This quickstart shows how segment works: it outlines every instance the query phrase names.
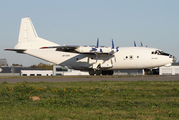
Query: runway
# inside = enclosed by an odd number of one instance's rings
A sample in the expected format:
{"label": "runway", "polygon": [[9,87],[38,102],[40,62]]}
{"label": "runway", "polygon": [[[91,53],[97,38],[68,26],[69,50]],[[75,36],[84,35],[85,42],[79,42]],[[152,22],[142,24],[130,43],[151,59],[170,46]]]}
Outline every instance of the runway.
{"label": "runway", "polygon": [[86,77],[82,78],[81,77],[79,78],[76,77],[74,78],[69,77],[65,78],[0,78],[0,83],[4,82],[5,81],[9,83],[24,82],[22,81],[31,82],[42,82],[40,81],[49,82],[69,82],[86,81],[106,81],[104,80],[111,81],[179,81],[179,76],[145,76],[141,77],[143,76],[137,77],[139,76],[135,76],[133,77],[107,77],[109,78],[104,77],[100,78],[98,77],[94,78],[96,77],[90,78],[84,78]]}

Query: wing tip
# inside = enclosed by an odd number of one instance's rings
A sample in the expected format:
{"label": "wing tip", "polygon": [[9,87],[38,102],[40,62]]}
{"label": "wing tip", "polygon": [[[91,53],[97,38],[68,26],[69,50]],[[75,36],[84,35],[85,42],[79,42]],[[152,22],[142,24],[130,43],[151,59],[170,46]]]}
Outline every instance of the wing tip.
{"label": "wing tip", "polygon": [[45,49],[49,47],[47,47],[42,47],[39,49]]}

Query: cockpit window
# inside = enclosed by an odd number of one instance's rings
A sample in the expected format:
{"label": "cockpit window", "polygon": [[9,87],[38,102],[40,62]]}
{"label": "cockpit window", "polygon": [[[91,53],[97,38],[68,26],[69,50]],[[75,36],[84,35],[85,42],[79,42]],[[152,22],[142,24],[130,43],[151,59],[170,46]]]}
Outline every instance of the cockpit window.
{"label": "cockpit window", "polygon": [[159,50],[155,50],[157,51],[152,51],[151,55],[152,54],[163,55],[167,56],[171,55],[169,54]]}

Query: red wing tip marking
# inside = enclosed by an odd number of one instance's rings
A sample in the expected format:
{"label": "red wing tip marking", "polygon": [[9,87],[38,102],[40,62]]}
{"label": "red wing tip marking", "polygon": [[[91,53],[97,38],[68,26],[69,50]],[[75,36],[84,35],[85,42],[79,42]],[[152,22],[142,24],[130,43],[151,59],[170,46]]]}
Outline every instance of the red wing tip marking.
{"label": "red wing tip marking", "polygon": [[47,47],[42,47],[39,49],[45,49],[49,47]]}

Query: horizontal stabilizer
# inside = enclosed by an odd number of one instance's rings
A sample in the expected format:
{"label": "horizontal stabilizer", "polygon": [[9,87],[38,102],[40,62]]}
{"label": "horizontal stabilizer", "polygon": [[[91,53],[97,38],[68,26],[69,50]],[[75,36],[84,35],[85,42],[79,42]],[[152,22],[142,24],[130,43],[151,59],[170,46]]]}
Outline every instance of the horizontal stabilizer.
{"label": "horizontal stabilizer", "polygon": [[26,49],[5,49],[3,50],[10,51],[16,51],[18,53],[24,53],[22,52],[26,51]]}

